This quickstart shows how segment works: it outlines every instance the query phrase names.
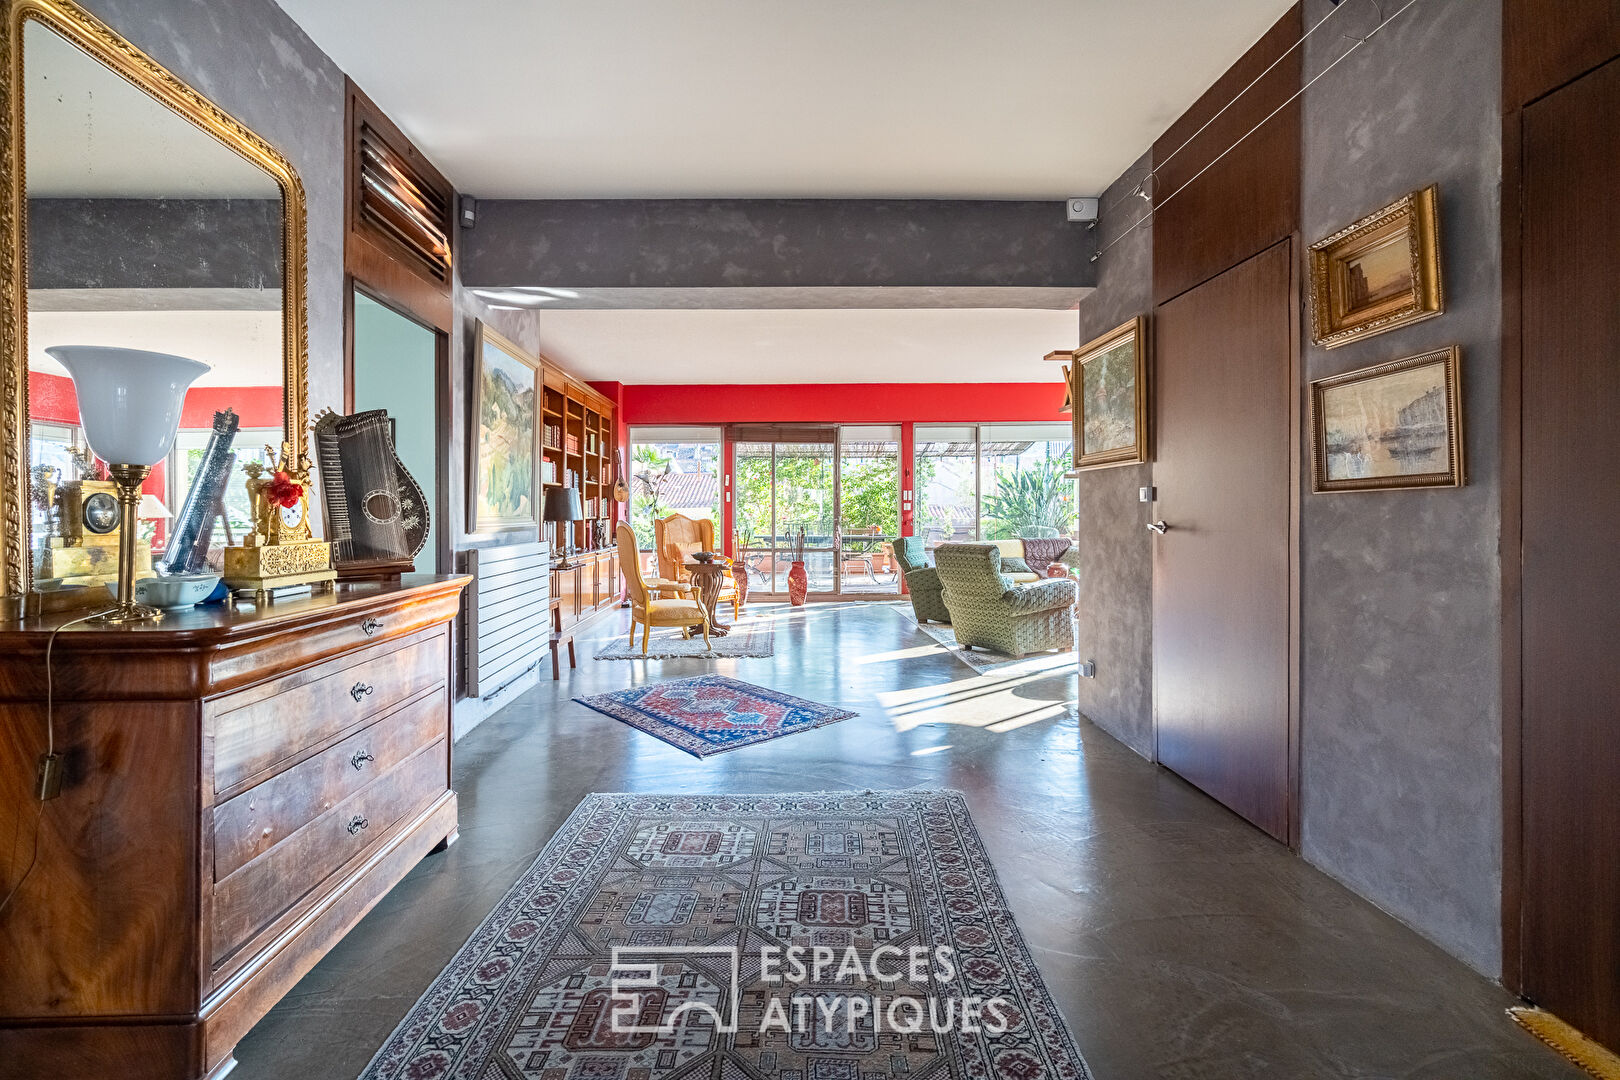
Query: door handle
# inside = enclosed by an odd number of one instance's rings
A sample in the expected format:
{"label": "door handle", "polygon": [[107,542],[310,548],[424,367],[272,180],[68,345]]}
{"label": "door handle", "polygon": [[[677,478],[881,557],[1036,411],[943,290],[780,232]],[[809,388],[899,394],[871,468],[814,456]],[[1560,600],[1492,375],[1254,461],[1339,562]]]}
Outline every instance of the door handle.
{"label": "door handle", "polygon": [[1165,521],[1161,520],[1154,522],[1148,523],[1146,527],[1151,531],[1159,535],[1163,535],[1168,531],[1169,527]]}

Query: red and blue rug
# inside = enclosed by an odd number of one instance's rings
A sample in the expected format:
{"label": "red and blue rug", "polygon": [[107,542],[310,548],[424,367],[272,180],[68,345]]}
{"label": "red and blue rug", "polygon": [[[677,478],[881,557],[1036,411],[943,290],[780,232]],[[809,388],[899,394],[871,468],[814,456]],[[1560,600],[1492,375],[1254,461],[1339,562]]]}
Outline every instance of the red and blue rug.
{"label": "red and blue rug", "polygon": [[573,700],[700,757],[712,755],[831,724],[858,714],[719,675],[704,675],[579,698]]}
{"label": "red and blue rug", "polygon": [[[961,793],[913,790],[763,795],[589,795],[418,1001],[366,1069],[361,1080],[1088,1080],[1091,1075],[1015,921]],[[1049,949],[1070,944],[1053,935]]]}

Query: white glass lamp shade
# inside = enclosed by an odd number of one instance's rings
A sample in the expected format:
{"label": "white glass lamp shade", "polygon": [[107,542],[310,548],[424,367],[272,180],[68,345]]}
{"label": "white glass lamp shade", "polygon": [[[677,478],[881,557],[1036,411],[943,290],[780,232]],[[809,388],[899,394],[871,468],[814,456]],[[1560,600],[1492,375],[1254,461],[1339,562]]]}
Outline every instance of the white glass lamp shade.
{"label": "white glass lamp shade", "polygon": [[166,458],[175,438],[187,388],[211,367],[207,364],[174,355],[116,347],[88,346],[49,346],[44,351],[63,365],[72,377],[86,439],[95,455],[110,464],[150,466]]}

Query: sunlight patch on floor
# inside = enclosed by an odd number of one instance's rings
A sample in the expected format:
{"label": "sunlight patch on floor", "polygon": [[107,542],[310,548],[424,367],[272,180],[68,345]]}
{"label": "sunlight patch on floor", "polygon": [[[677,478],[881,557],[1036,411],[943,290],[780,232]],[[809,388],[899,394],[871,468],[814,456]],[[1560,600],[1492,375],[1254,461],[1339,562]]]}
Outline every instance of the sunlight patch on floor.
{"label": "sunlight patch on floor", "polygon": [[1052,681],[1050,672],[1030,672],[1013,675],[983,675],[965,679],[877,693],[877,698],[889,714],[895,728],[902,732],[930,724],[953,724],[1003,732],[1066,715],[1070,707],[1067,699],[1045,700],[1028,692],[1032,684]]}

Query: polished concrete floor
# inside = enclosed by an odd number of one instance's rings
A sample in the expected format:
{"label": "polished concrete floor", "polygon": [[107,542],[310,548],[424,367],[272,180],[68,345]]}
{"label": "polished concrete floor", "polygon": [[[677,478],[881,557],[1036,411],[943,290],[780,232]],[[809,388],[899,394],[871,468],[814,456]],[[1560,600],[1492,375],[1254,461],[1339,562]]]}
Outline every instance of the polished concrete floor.
{"label": "polished concrete floor", "polygon": [[[595,791],[751,792],[948,786],[964,792],[1034,956],[1099,1080],[1254,1078],[1576,1078],[1582,1075],[1505,1019],[1511,996],[1309,866],[1174,776],[1143,761],[1072,711],[1073,669],[1008,678],[980,676],[936,646],[895,605],[853,603],[759,609],[777,616],[777,652],[773,658],[724,661],[595,661],[596,642],[581,641],[578,670],[523,694],[457,744],[455,766],[461,809],[461,842],[420,864],[238,1047],[235,1080],[350,1080],[585,794]],[[570,701],[574,695],[714,670],[862,713],[850,721],[702,760]],[[622,612],[601,617],[597,637],[622,630]]]}

